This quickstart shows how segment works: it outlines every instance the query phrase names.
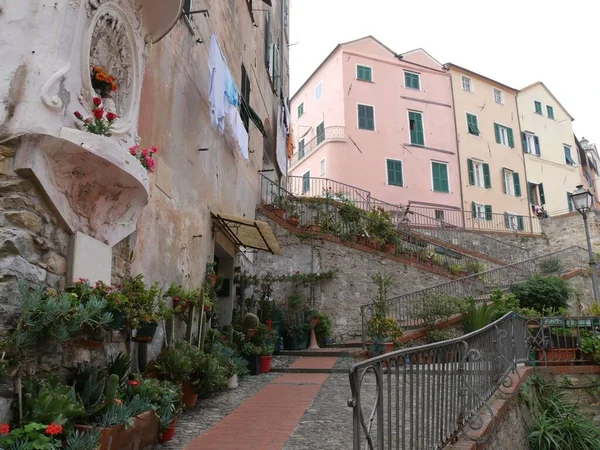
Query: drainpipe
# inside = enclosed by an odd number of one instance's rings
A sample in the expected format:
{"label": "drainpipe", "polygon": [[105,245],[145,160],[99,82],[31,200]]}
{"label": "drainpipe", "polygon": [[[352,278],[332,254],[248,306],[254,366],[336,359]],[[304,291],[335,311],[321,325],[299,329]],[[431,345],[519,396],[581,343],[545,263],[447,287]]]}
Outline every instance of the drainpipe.
{"label": "drainpipe", "polygon": [[453,84],[452,76],[447,68],[446,72],[450,80],[452,99],[452,105],[454,117],[455,133],[455,138],[457,153],[459,175],[460,191],[460,200],[462,215],[462,227],[466,229],[465,213],[463,191],[462,177],[461,162],[459,146],[458,133],[455,102]]}
{"label": "drainpipe", "polygon": [[520,124],[520,115],[518,103],[518,99],[519,91],[517,91],[515,96],[515,100],[517,113],[518,137],[521,144],[521,154],[523,163],[524,175],[526,186],[525,185],[528,213],[531,233],[533,234],[533,224],[532,213],[530,205],[532,204],[532,200],[529,196],[529,183],[527,173],[524,149],[522,147],[522,132]]}

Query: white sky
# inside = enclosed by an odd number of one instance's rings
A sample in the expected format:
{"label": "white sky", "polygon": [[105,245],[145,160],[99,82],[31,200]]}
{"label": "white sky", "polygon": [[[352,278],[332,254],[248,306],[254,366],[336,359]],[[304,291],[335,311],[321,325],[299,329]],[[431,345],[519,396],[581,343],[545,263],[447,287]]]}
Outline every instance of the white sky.
{"label": "white sky", "polygon": [[573,126],[578,139],[584,137],[600,145],[600,3],[596,0],[501,0],[477,0],[473,1],[437,0],[291,0],[290,46],[290,97],[299,88],[337,44],[372,35],[394,51],[400,53],[422,47],[441,63],[451,62],[518,89],[542,80],[574,118]]}

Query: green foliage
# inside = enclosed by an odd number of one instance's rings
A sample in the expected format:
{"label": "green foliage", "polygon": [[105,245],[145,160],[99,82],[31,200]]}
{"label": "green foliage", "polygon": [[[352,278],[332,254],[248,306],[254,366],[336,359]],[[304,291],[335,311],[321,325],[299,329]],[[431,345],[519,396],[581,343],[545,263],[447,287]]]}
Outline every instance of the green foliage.
{"label": "green foliage", "polygon": [[591,332],[582,332],[581,347],[582,352],[587,356],[591,356],[595,361],[596,363],[600,363],[600,335],[595,335]]}
{"label": "green foliage", "polygon": [[391,282],[391,276],[385,276],[381,274],[378,274],[372,277],[372,281],[376,286],[377,290],[377,294],[373,301],[373,312],[374,316],[382,318],[387,316],[388,312],[387,290]]}
{"label": "green foliage", "polygon": [[464,312],[468,305],[468,300],[463,298],[440,293],[429,293],[416,308],[416,318],[420,321],[424,328],[433,328],[436,324],[446,322],[453,316]]}
{"label": "green foliage", "polygon": [[157,282],[148,287],[144,283],[143,277],[141,274],[135,277],[127,279],[123,284],[122,294],[126,296],[128,300],[126,305],[122,307],[126,320],[131,329],[136,329],[140,322],[155,323],[163,319],[168,312],[166,305],[162,298],[162,293]]}
{"label": "green foliage", "polygon": [[600,317],[600,304],[596,303],[591,303],[591,304],[585,307],[582,312],[583,315],[589,317]]}
{"label": "green foliage", "polygon": [[153,374],[159,378],[168,380],[177,383],[182,383],[190,374],[192,370],[192,361],[189,354],[190,349],[189,347],[183,348],[184,344],[180,341],[175,346],[165,347],[156,359],[153,369]]}
{"label": "green foliage", "polygon": [[560,273],[564,268],[563,260],[559,257],[549,257],[539,262],[539,268],[542,274],[553,274]]}
{"label": "green foliage", "polygon": [[97,425],[102,428],[107,428],[122,425],[128,428],[134,425],[134,418],[144,412],[149,411],[152,407],[150,400],[147,398],[143,398],[136,394],[131,401],[111,404],[104,414],[98,420]]}
{"label": "green foliage", "polygon": [[531,450],[594,450],[600,448],[600,430],[595,426],[594,422],[581,414],[578,410],[578,405],[567,401],[563,392],[556,386],[545,381],[537,375],[529,377],[522,389],[520,395],[521,400],[528,406],[531,412],[532,420],[527,425],[528,439]]}
{"label": "green foliage", "polygon": [[250,342],[246,342],[243,346],[241,351],[243,355],[249,356],[253,356],[260,355],[262,350],[261,347],[254,344]]}
{"label": "green foliage", "polygon": [[447,329],[429,329],[426,333],[426,338],[429,343],[433,343],[445,341],[450,339],[454,336],[451,331]]}
{"label": "green foliage", "polygon": [[88,417],[92,416],[101,410],[104,402],[104,392],[106,381],[106,374],[103,367],[98,366],[87,363],[78,363],[73,381],[74,389],[82,404]]}
{"label": "green foliage", "polygon": [[73,387],[64,385],[56,378],[53,377],[47,380],[29,379],[24,380],[23,385],[25,394],[23,400],[23,418],[24,422],[35,422],[49,424],[53,422],[62,425],[85,414],[83,407],[80,403],[73,401],[77,398]]}
{"label": "green foliage", "polygon": [[223,390],[227,385],[227,368],[220,364],[220,360],[217,356],[210,354],[205,354],[202,358],[194,363],[194,369],[198,376],[198,381],[195,387],[196,392],[201,395],[205,395]]}
{"label": "green foliage", "polygon": [[397,232],[388,212],[381,208],[374,208],[366,214],[367,218],[366,230],[370,237],[377,238],[383,242],[388,242],[392,237],[396,236]]}
{"label": "green foliage", "polygon": [[464,316],[462,320],[462,323],[465,333],[469,333],[483,328],[492,322],[495,312],[495,306],[488,306],[486,302],[476,306],[475,300],[470,300]]}
{"label": "green foliage", "polygon": [[502,317],[508,313],[513,312],[524,317],[540,317],[541,313],[531,308],[523,308],[519,306],[519,301],[515,295],[511,293],[505,293],[500,289],[495,289],[491,295],[490,299],[494,305],[494,311],[492,321],[494,321]]}
{"label": "green foliage", "polygon": [[127,382],[128,377],[131,370],[131,366],[132,362],[131,358],[128,354],[123,352],[119,352],[116,356],[110,358],[108,366],[108,371],[109,375],[114,374],[118,375],[119,381],[119,385],[121,389],[125,387]]}
{"label": "green foliage", "polygon": [[260,322],[258,317],[254,314],[250,313],[247,313],[244,317],[242,324],[243,328],[247,330],[249,329],[253,329],[257,328]]}
{"label": "green foliage", "polygon": [[261,347],[261,355],[264,356],[272,356],[275,350],[275,346],[274,345],[265,343]]}
{"label": "green foliage", "polygon": [[551,276],[549,277],[535,275],[529,279],[515,285],[511,289],[519,301],[520,306],[526,308],[532,308],[538,311],[542,311],[550,308],[555,309],[567,307],[567,303],[572,290],[568,282],[560,277]]}
{"label": "green foliage", "polygon": [[109,408],[116,403],[117,394],[119,386],[119,376],[115,374],[111,374],[108,379],[108,381],[105,392],[105,401],[108,409]]}
{"label": "green foliage", "polygon": [[45,434],[46,425],[40,423],[34,422],[25,425],[21,428],[14,429],[6,435],[0,435],[0,448],[8,450],[54,450],[62,448],[61,441]]}
{"label": "green foliage", "polygon": [[466,270],[464,266],[460,264],[453,264],[449,266],[449,270],[451,274],[457,276],[461,274],[461,272],[465,271]]}
{"label": "green foliage", "polygon": [[465,270],[472,274],[476,274],[485,271],[486,268],[484,264],[476,260],[469,260],[465,265]]}
{"label": "green foliage", "polygon": [[403,336],[403,331],[394,318],[390,317],[382,317],[374,316],[366,321],[366,330],[367,334],[371,340],[396,341]]}
{"label": "green foliage", "polygon": [[91,430],[86,432],[82,432],[78,430],[72,430],[67,434],[64,449],[67,450],[96,450],[98,447],[100,439],[100,431],[96,430]]}

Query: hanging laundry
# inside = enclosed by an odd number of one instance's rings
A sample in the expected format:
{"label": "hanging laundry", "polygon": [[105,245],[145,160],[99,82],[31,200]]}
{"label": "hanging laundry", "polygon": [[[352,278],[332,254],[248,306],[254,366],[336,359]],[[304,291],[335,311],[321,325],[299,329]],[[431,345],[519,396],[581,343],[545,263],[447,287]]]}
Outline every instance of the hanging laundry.
{"label": "hanging laundry", "polygon": [[240,104],[239,99],[239,91],[231,73],[227,68],[226,78],[226,82],[225,95],[229,104],[237,108]]}
{"label": "hanging laundry", "polygon": [[288,159],[291,159],[293,155],[294,151],[293,134],[292,128],[290,128],[289,131],[288,139],[287,144],[287,153]]}
{"label": "hanging laundry", "polygon": [[227,75],[228,70],[215,33],[213,33],[211,38],[209,56],[210,78],[209,97],[211,121],[212,128],[218,128],[222,134],[225,128],[225,107]]}
{"label": "hanging laundry", "polygon": [[231,104],[226,104],[227,121],[231,128],[231,133],[239,146],[240,152],[247,161],[249,158],[249,135],[245,128],[244,124],[237,108]]}

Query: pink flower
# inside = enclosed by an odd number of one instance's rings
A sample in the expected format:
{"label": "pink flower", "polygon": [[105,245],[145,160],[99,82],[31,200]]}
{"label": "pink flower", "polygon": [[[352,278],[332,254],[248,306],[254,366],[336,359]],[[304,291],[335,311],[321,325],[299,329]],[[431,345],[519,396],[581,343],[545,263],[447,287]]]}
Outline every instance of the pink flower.
{"label": "pink flower", "polygon": [[147,157],[149,153],[149,150],[147,149],[143,149],[142,154],[143,157]]}
{"label": "pink flower", "polygon": [[97,107],[101,105],[102,101],[100,97],[94,97],[93,100],[93,104]]}
{"label": "pink flower", "polygon": [[79,278],[79,282],[82,283],[87,283],[88,281],[88,279],[84,278],[80,277],[82,278]]}
{"label": "pink flower", "polygon": [[92,122],[92,119],[88,117],[88,118],[85,119],[85,123],[88,124]]}
{"label": "pink flower", "polygon": [[156,146],[152,146],[151,148],[151,152],[154,153],[155,153],[159,150],[158,149]]}
{"label": "pink flower", "polygon": [[139,145],[135,145],[131,147],[130,146],[129,150],[132,156],[137,156],[137,152],[139,148]]}

